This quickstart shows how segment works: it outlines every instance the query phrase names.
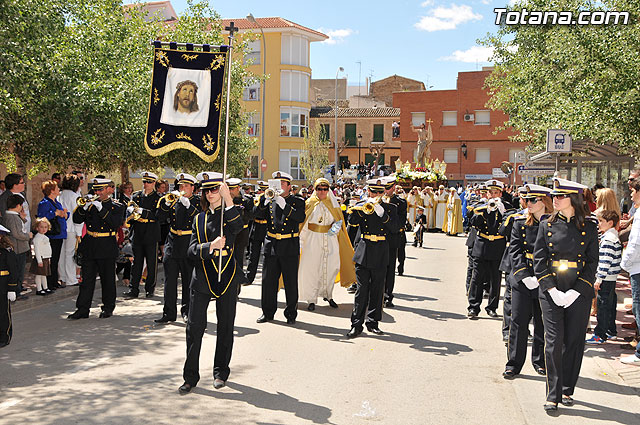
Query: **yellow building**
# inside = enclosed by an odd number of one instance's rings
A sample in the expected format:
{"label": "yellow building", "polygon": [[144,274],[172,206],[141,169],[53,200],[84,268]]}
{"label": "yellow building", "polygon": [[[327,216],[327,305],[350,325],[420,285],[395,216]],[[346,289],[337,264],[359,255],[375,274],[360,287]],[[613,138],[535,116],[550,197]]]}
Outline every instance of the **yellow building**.
{"label": "yellow building", "polygon": [[[304,133],[308,127],[311,106],[310,85],[312,71],[310,67],[310,43],[328,39],[326,35],[279,17],[267,18],[255,18],[255,23],[245,19],[223,19],[223,25],[228,26],[232,20],[241,35],[249,32],[259,35],[264,34],[265,49],[260,38],[250,43],[251,52],[247,55],[245,60],[254,60],[248,69],[257,76],[265,73],[268,77],[265,83],[247,84],[243,96],[244,109],[250,115],[248,133],[256,138],[257,148],[251,154],[251,179],[261,178],[260,159],[265,158],[267,166],[262,178],[269,179],[273,171],[280,170],[290,173],[297,181],[303,176],[299,166],[299,157]],[[261,128],[261,118],[264,95],[265,127]],[[261,156],[261,143],[264,135],[264,154]]]}

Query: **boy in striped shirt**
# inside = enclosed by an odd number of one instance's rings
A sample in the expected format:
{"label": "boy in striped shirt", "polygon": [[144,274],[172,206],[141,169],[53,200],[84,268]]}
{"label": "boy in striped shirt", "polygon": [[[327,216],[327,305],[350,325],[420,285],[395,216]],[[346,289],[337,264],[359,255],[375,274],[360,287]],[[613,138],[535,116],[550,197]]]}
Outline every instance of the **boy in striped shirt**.
{"label": "boy in striped shirt", "polygon": [[615,288],[617,276],[621,270],[622,248],[616,228],[619,221],[618,212],[606,210],[599,210],[596,215],[599,229],[601,233],[599,253],[599,260],[594,287],[597,291],[597,325],[591,338],[586,341],[587,344],[595,345],[604,343],[607,339],[617,336],[616,323],[615,325],[617,302]]}

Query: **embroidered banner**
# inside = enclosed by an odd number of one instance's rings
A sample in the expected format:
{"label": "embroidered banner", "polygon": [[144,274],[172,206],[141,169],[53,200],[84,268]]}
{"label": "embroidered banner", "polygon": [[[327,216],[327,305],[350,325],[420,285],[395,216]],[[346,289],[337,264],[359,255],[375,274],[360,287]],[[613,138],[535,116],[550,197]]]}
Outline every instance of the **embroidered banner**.
{"label": "embroidered banner", "polygon": [[176,149],[186,149],[192,151],[205,161],[211,162],[216,159],[220,150],[219,138],[224,79],[227,62],[227,49],[223,45],[219,51],[186,51],[175,48],[163,49],[158,47],[154,49],[154,62],[145,144],[146,151],[153,156],[159,156]]}

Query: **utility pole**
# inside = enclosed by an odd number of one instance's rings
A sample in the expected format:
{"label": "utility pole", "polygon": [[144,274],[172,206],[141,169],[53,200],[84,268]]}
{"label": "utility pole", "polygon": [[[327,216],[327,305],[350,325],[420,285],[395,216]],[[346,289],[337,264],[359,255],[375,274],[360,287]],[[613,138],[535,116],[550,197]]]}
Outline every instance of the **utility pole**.
{"label": "utility pole", "polygon": [[361,67],[362,63],[360,60],[355,62],[359,65],[359,69],[358,88],[358,98],[357,107],[359,107],[359,102],[361,94],[360,90],[361,80]]}

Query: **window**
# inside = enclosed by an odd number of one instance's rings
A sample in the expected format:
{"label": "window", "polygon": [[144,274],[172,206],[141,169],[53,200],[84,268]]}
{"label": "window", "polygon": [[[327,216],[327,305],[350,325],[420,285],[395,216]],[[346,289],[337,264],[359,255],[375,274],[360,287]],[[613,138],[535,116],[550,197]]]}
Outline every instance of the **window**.
{"label": "window", "polygon": [[443,111],[443,126],[457,126],[457,111]]}
{"label": "window", "polygon": [[357,124],[345,124],[345,141],[347,146],[357,146],[356,125]]}
{"label": "window", "polygon": [[377,142],[384,142],[384,124],[374,124],[373,127],[373,137],[372,141]]}
{"label": "window", "polygon": [[245,79],[245,87],[243,91],[243,100],[248,101],[256,101],[260,100],[260,82],[253,79]]}
{"label": "window", "polygon": [[300,168],[300,151],[291,149],[281,149],[279,156],[279,169],[288,173],[292,176],[294,180],[302,180],[305,178],[301,169]]}
{"label": "window", "polygon": [[309,74],[296,71],[288,71],[281,71],[280,92],[280,100],[289,101],[308,102],[309,94]]}
{"label": "window", "polygon": [[280,107],[281,133],[281,137],[304,137],[308,128],[308,111],[307,109],[292,107]]}
{"label": "window", "polygon": [[331,132],[331,125],[329,124],[320,124],[320,139],[324,141],[331,140],[332,137]]}
{"label": "window", "polygon": [[261,40],[252,41],[248,42],[247,52],[244,57],[244,64],[260,64],[261,48]]}
{"label": "window", "polygon": [[282,34],[281,57],[281,64],[298,65],[308,67],[309,63],[308,53],[309,51],[309,42],[306,38],[296,35]]}
{"label": "window", "polygon": [[412,126],[417,127],[422,126],[420,125],[425,124],[425,113],[423,112],[413,112],[411,113],[412,119]]}
{"label": "window", "polygon": [[247,135],[253,137],[259,137],[260,133],[260,116],[258,112],[248,113],[248,122]]}
{"label": "window", "polygon": [[476,149],[476,158],[475,162],[478,163],[490,163],[490,149]]}
{"label": "window", "polygon": [[476,110],[475,113],[475,125],[490,125],[490,111],[486,110]]}
{"label": "window", "polygon": [[444,162],[448,164],[457,163],[458,161],[458,149],[444,149]]}

